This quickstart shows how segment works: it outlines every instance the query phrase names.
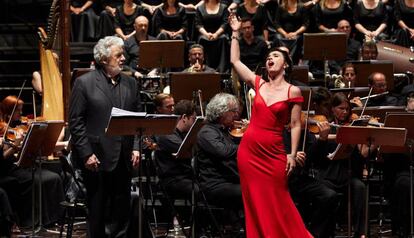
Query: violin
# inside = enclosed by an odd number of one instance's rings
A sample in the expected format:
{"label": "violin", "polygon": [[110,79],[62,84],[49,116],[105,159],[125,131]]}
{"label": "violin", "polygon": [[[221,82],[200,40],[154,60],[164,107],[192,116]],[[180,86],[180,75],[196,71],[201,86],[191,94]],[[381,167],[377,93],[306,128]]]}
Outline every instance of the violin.
{"label": "violin", "polygon": [[233,122],[233,126],[230,130],[229,133],[232,137],[236,138],[240,138],[243,137],[244,132],[246,131],[249,123],[249,121],[245,120],[241,120],[243,121],[235,121]]}

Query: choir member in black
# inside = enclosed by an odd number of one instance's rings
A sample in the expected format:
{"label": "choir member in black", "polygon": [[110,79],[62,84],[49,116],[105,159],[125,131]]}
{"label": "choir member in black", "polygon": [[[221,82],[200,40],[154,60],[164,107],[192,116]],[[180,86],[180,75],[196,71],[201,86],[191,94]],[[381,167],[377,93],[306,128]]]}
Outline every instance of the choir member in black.
{"label": "choir member in black", "polygon": [[106,36],[114,35],[115,33],[114,20],[118,6],[122,6],[123,2],[123,0],[102,0],[101,3],[101,8],[103,9],[100,14],[98,23],[97,34],[96,38],[100,39]]}
{"label": "choir member in black", "polygon": [[414,0],[397,0],[394,5],[394,14],[397,23],[400,28],[396,30],[395,34],[396,38],[396,44],[406,47],[414,46]]}
{"label": "choir member in black", "polygon": [[317,6],[316,11],[316,22],[318,29],[322,32],[337,32],[337,25],[340,20],[345,19],[350,23],[352,19],[352,11],[349,6],[345,1],[341,0],[321,0]]}
{"label": "choir member in black", "polygon": [[[12,205],[16,212],[17,216],[17,224],[22,227],[31,227],[33,224],[37,226],[39,216],[38,209],[41,202],[42,209],[42,224],[47,226],[52,225],[60,219],[63,211],[60,202],[65,201],[62,181],[59,175],[47,169],[37,169],[35,175],[35,194],[37,194],[35,198],[35,204],[32,204],[32,192],[33,186],[32,167],[25,168],[19,167],[15,164],[16,160],[15,154],[20,150],[24,132],[17,129],[22,125],[21,116],[24,102],[14,96],[7,96],[1,103],[1,110],[2,122],[7,123],[11,117],[10,129],[15,129],[15,139],[12,145],[4,145],[3,155],[3,159],[0,159],[0,179],[10,178],[16,182],[14,187],[3,187],[12,199]],[[38,200],[39,183],[42,187],[42,201]],[[35,220],[32,222],[32,206],[35,205]],[[16,104],[16,110],[12,113]]]}
{"label": "choir member in black", "polygon": [[124,42],[124,52],[125,62],[123,68],[124,71],[130,71],[135,78],[142,78],[143,74],[148,73],[148,70],[139,67],[139,62],[140,58],[139,51],[139,46],[141,41],[150,40],[156,39],[148,34],[149,20],[144,16],[138,16],[135,20],[134,25],[135,33]]}
{"label": "choir member in black", "polygon": [[90,0],[84,1],[86,0],[73,0],[70,2],[71,22],[71,38],[73,42],[77,42],[94,41],[96,36],[98,20],[99,19],[95,12],[93,8],[94,1]]}
{"label": "choir member in black", "polygon": [[[351,184],[352,219],[354,231],[354,237],[365,237],[364,211],[365,193],[366,186],[362,181],[365,162],[364,156],[368,154],[366,149],[361,149],[361,154],[359,148],[354,150],[348,159],[332,160],[327,158],[328,154],[333,152],[337,146],[337,142],[328,140],[327,135],[321,135],[322,137],[317,146],[313,151],[317,154],[311,155],[309,157],[319,158],[318,179],[328,187],[338,192],[346,194],[347,189],[347,185],[349,181],[348,170],[348,160],[351,160],[351,165],[352,175],[350,180]],[[349,101],[343,93],[337,93],[332,98],[331,102],[330,121],[338,125],[342,125],[351,122],[351,106]],[[336,127],[331,127],[331,133],[336,133]]]}
{"label": "choir member in black", "polygon": [[131,197],[131,178],[130,173],[133,168],[137,168],[139,164],[139,141],[132,136],[108,136],[105,132],[113,107],[131,111],[140,111],[140,105],[139,89],[135,79],[120,73],[124,59],[123,54],[123,42],[120,37],[109,36],[98,41],[94,48],[94,58],[97,64],[97,69],[77,78],[73,87],[70,103],[69,120],[69,126],[72,138],[72,153],[73,157],[81,167],[87,193],[88,219],[88,237],[126,237],[129,220]]}
{"label": "choir member in black", "polygon": [[[296,161],[297,166],[295,171],[289,178],[289,190],[293,198],[299,205],[299,210],[310,232],[317,238],[326,238],[330,237],[334,234],[335,224],[335,216],[338,205],[338,196],[336,192],[319,181],[315,177],[315,161],[311,161],[318,158],[308,158],[307,154],[317,154],[317,151],[310,153],[308,153],[318,147],[317,146],[318,140],[322,140],[325,138],[325,134],[329,133],[330,127],[328,122],[318,122],[319,134],[319,139],[317,140],[314,135],[307,131],[306,145],[305,149],[306,153],[302,151],[298,151]],[[284,132],[284,140],[287,154],[290,152],[290,133],[286,129]],[[301,137],[301,145],[303,142],[303,130]]]}
{"label": "choir member in black", "polygon": [[189,51],[188,58],[190,65],[188,68],[184,69],[183,73],[184,72],[202,72],[211,73],[216,72],[214,69],[205,64],[204,63],[204,48],[202,45],[198,44],[193,44],[192,46],[191,44]]}
{"label": "choir member in black", "polygon": [[226,33],[227,25],[228,11],[226,5],[220,2],[220,0],[205,0],[202,4],[197,7],[195,22],[195,27],[199,33],[198,43],[202,45],[207,53],[206,55],[206,64],[221,73],[228,71],[229,67],[229,52],[228,37]]}
{"label": "choir member in black", "polygon": [[384,30],[385,30],[387,26],[388,16],[385,5],[382,1],[376,0],[362,0],[358,1],[354,8],[354,18],[355,28],[358,30],[357,39],[362,42],[364,40],[381,40],[385,38]]}
{"label": "choir member in black", "polygon": [[201,129],[198,134],[197,139],[196,165],[199,173],[201,189],[205,194],[209,203],[216,204],[235,211],[242,209],[242,197],[236,159],[238,146],[230,137],[229,130],[232,126],[233,122],[239,115],[239,101],[235,96],[224,93],[219,93],[211,99],[206,108],[206,123]]}
{"label": "choir member in black", "polygon": [[254,27],[254,35],[262,37],[263,40],[266,35],[268,35],[267,28],[267,24],[266,12],[264,6],[258,3],[257,1],[253,0],[244,0],[244,2],[237,7],[237,14],[241,19],[245,19],[249,18]]}
{"label": "choir member in black", "polygon": [[264,61],[267,55],[268,47],[266,43],[262,38],[256,37],[253,33],[255,27],[252,22],[249,18],[241,20],[241,39],[239,40],[240,50],[240,58],[243,63],[251,70],[258,73],[257,69],[261,70],[261,67],[264,66]]}
{"label": "choir member in black", "polygon": [[[302,57],[303,41],[303,34],[309,26],[309,20],[307,11],[303,5],[303,4],[296,0],[283,0],[281,4],[276,13],[274,21],[275,28],[277,31],[275,41],[280,41],[282,45],[286,46],[290,50],[292,57],[293,63],[297,64]],[[279,43],[274,45],[281,45]]]}
{"label": "choir member in black", "polygon": [[134,35],[134,25],[135,19],[139,16],[143,15],[150,19],[151,15],[148,10],[141,6],[133,2],[133,0],[124,0],[124,4],[117,7],[114,19],[114,23],[115,33],[124,40]]}
{"label": "choir member in black", "polygon": [[[182,100],[177,103],[174,109],[174,114],[180,116],[173,134],[162,136],[157,136],[157,143],[158,147],[155,153],[155,157],[158,167],[158,175],[160,179],[160,183],[164,188],[169,196],[172,198],[185,198],[190,200],[191,198],[193,186],[193,172],[191,164],[191,157],[187,158],[175,158],[172,154],[177,152],[184,138],[196,119],[195,105],[191,101],[187,100]],[[197,185],[195,184],[195,190],[198,190]]]}
{"label": "choir member in black", "polygon": [[155,12],[153,17],[154,35],[157,35],[157,39],[162,40],[186,40],[186,33],[188,25],[186,13],[184,7],[179,6],[178,0],[163,0],[162,6],[158,8]]}

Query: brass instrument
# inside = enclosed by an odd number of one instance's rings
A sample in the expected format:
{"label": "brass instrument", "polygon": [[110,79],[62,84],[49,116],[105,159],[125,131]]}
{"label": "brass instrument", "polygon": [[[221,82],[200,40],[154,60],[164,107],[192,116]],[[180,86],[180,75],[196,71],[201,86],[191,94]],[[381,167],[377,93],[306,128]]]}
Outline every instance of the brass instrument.
{"label": "brass instrument", "polygon": [[337,88],[345,88],[346,86],[345,82],[343,82],[343,78],[342,75],[338,75],[334,74],[332,76],[332,80],[334,80],[334,87]]}

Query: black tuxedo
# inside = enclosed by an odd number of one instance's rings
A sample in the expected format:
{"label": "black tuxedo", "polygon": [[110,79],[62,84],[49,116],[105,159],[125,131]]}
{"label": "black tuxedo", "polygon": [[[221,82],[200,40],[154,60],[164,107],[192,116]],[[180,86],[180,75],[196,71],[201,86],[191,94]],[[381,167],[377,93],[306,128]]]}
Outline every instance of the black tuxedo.
{"label": "black tuxedo", "polygon": [[[72,92],[70,103],[69,124],[73,146],[73,156],[81,166],[87,192],[87,201],[89,212],[88,221],[89,237],[126,237],[130,210],[130,183],[131,153],[133,149],[138,149],[138,143],[134,142],[134,136],[116,136],[110,137],[105,134],[112,108],[116,107],[127,110],[134,111],[140,111],[139,91],[137,83],[133,78],[123,75],[117,77],[117,83],[113,84],[102,69],[98,69],[79,77],[75,82]],[[95,154],[99,161],[98,172],[92,172],[83,166],[91,154]],[[110,234],[104,234],[107,229]]]}

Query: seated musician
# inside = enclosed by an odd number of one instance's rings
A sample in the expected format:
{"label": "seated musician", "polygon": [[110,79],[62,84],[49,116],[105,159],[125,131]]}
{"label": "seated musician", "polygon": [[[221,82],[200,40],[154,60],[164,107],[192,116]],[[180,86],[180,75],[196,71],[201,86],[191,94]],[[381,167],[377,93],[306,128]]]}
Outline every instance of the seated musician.
{"label": "seated musician", "polygon": [[[242,209],[242,197],[236,159],[238,146],[230,137],[229,130],[232,126],[234,120],[238,118],[239,110],[239,101],[235,96],[224,93],[219,93],[211,99],[206,108],[206,120],[207,122],[199,132],[197,138],[196,167],[199,174],[201,190],[204,192],[209,203],[225,207],[226,209],[234,212],[233,216]],[[235,215],[232,219],[236,219]]]}
{"label": "seated musician", "polygon": [[161,93],[157,95],[156,95],[153,101],[155,106],[156,112],[158,114],[174,114],[174,108],[175,106],[174,99],[171,94]]}
{"label": "seated musician", "polygon": [[344,84],[344,87],[349,88],[354,87],[355,85],[356,75],[357,73],[355,68],[353,64],[351,63],[346,63],[342,66],[341,73],[343,79],[342,80]]}
{"label": "seated musician", "polygon": [[[320,134],[321,137],[317,147],[310,153],[309,157],[317,158],[319,166],[318,171],[319,169],[318,179],[327,186],[337,192],[346,193],[349,180],[348,171],[348,160],[351,160],[352,177],[350,181],[351,182],[352,206],[352,217],[354,232],[354,237],[365,237],[364,211],[365,191],[365,185],[362,181],[364,165],[365,165],[363,157],[367,155],[365,149],[363,153],[356,148],[352,153],[348,159],[331,160],[327,158],[328,154],[333,152],[337,146],[337,142],[330,140],[328,142],[328,134]],[[338,125],[348,124],[351,120],[351,106],[349,101],[343,93],[337,93],[332,97],[330,115],[328,118],[333,118],[328,120]],[[335,127],[331,127],[331,133],[336,133]]]}
{"label": "seated musician", "polygon": [[149,20],[144,16],[139,16],[135,19],[134,24],[135,34],[125,40],[124,47],[124,52],[125,62],[123,68],[124,71],[130,72],[136,79],[141,78],[144,74],[148,73],[148,70],[143,69],[139,67],[140,56],[139,53],[139,46],[141,41],[152,40],[156,39],[148,34]]}
{"label": "seated musician", "polygon": [[[191,158],[175,158],[172,154],[177,152],[184,138],[196,119],[195,105],[190,100],[182,100],[174,107],[174,114],[180,116],[173,134],[162,136],[158,136],[157,139],[158,148],[155,152],[155,158],[158,166],[160,182],[170,197],[175,198],[182,198],[191,199],[192,190],[193,188],[193,171],[191,165]],[[198,190],[195,186],[196,191]]]}
{"label": "seated musician", "polygon": [[[371,95],[375,95],[375,97],[372,97],[368,99],[367,107],[368,106],[398,106],[398,98],[388,93],[387,86],[386,76],[383,73],[379,72],[373,72],[368,78],[368,87],[372,87],[372,91]],[[362,107],[364,103],[360,101],[358,97],[351,100],[353,104],[354,102],[357,106]]]}
{"label": "seated musician", "polygon": [[[298,208],[309,230],[315,237],[322,238],[326,238],[330,237],[334,234],[335,226],[335,217],[338,204],[338,196],[336,192],[315,178],[316,158],[308,157],[307,154],[315,154],[319,151],[312,151],[318,149],[318,143],[324,143],[325,134],[329,133],[330,127],[328,122],[321,122],[316,125],[319,129],[319,139],[316,139],[315,135],[307,131],[306,136],[305,151],[298,151],[296,161],[297,166],[295,171],[289,178],[289,190],[294,200],[299,206]],[[320,105],[316,109],[316,113],[323,113],[324,108],[329,108],[329,104],[325,105],[325,103],[330,101],[330,92],[325,88],[319,88],[312,96],[314,104]],[[286,152],[289,153],[291,142],[290,132],[286,129],[283,135]],[[304,129],[301,136],[302,140],[298,148],[302,148],[304,135]],[[309,210],[309,205],[311,206]]]}
{"label": "seated musician", "polygon": [[[7,124],[9,120],[11,121],[9,127],[7,134],[11,131],[15,132],[14,137],[14,141],[10,141],[10,143],[4,144],[3,157],[0,161],[0,166],[1,170],[0,177],[10,177],[17,180],[18,185],[12,188],[11,191],[6,190],[9,196],[11,193],[17,194],[17,199],[12,201],[12,206],[16,207],[16,211],[18,219],[18,225],[22,227],[30,227],[32,223],[32,168],[25,168],[19,167],[15,164],[16,160],[15,154],[19,152],[22,140],[25,132],[18,129],[18,125],[22,125],[21,116],[23,105],[23,101],[14,96],[7,96],[1,103],[1,118],[2,122]],[[44,225],[51,225],[58,221],[61,217],[63,210],[59,202],[65,200],[62,181],[59,175],[46,169],[41,170],[37,169],[36,172],[35,181],[40,178],[39,173],[41,173],[42,193],[42,221]],[[36,225],[38,221],[38,214],[35,214],[35,219],[34,224]],[[37,207],[38,200],[33,204]],[[16,108],[13,114],[13,109],[16,104]],[[13,205],[16,201],[17,206]]]}
{"label": "seated musician", "polygon": [[[389,153],[381,155],[384,160],[384,173],[385,195],[390,198],[392,226],[393,235],[398,235],[398,237],[410,237],[410,171],[409,173],[410,165],[410,161],[409,154],[405,153]],[[414,112],[414,91],[408,95],[406,107],[407,112]]]}
{"label": "seated musician", "polygon": [[204,48],[202,45],[198,44],[194,44],[190,47],[189,51],[188,58],[190,65],[188,68],[184,69],[183,73],[184,72],[204,72],[211,73],[216,72],[214,69],[204,64]]}

